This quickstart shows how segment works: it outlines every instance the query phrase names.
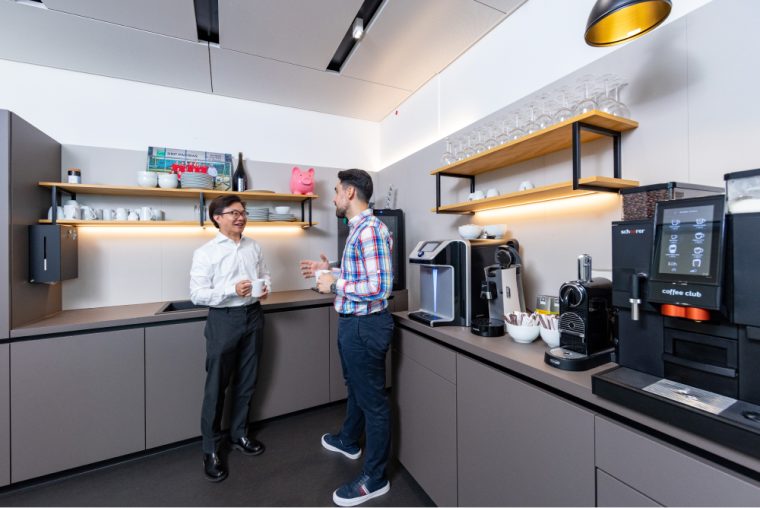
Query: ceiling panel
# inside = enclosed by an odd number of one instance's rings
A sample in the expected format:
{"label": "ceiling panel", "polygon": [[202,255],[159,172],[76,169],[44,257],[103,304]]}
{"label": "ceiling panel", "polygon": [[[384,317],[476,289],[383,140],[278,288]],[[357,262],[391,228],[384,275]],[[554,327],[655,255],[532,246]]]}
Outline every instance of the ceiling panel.
{"label": "ceiling panel", "polygon": [[415,90],[444,68],[506,17],[504,13],[474,0],[431,0],[397,1],[387,0],[342,69],[343,75],[408,90]]}
{"label": "ceiling panel", "polygon": [[362,3],[360,0],[219,0],[220,47],[321,70],[325,70]]}
{"label": "ceiling panel", "polygon": [[326,72],[306,68],[301,66],[284,63],[239,52],[211,47],[211,59],[214,93],[232,97],[374,121],[379,121],[409,96],[410,92]]}
{"label": "ceiling panel", "polygon": [[17,61],[185,89],[210,92],[211,88],[208,55],[208,45],[165,36],[50,10],[33,7],[6,1],[0,1],[0,58]]}
{"label": "ceiling panel", "polygon": [[44,0],[44,4],[50,9],[108,22],[192,41],[198,41],[193,0],[57,0]]}
{"label": "ceiling panel", "polygon": [[520,6],[528,0],[476,0],[493,8],[501,11],[506,14],[510,14]]}

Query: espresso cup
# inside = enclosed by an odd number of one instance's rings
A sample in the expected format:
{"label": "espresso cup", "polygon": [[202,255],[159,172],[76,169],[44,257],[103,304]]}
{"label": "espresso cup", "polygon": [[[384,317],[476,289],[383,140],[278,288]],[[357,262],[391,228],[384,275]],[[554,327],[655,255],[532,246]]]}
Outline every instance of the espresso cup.
{"label": "espresso cup", "polygon": [[89,206],[82,206],[81,212],[83,221],[84,220],[95,220],[97,219],[97,215],[94,209]]}
{"label": "espresso cup", "polygon": [[259,297],[263,295],[266,287],[266,283],[265,279],[255,279],[251,281],[251,295],[255,297]]}
{"label": "espresso cup", "polygon": [[104,209],[103,212],[102,217],[103,215],[103,220],[109,221],[118,219],[117,218],[116,211],[112,209]]}
{"label": "espresso cup", "polygon": [[[57,216],[57,220],[59,220],[65,218],[63,206],[57,206],[56,211]],[[48,215],[47,218],[52,221],[52,207],[50,207],[48,211]]]}

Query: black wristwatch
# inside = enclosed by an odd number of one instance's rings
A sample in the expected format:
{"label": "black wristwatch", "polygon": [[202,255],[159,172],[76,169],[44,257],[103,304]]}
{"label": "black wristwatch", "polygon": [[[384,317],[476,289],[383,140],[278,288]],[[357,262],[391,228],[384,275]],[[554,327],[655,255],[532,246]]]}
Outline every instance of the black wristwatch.
{"label": "black wristwatch", "polygon": [[332,282],[330,286],[330,291],[332,294],[336,294],[336,282]]}

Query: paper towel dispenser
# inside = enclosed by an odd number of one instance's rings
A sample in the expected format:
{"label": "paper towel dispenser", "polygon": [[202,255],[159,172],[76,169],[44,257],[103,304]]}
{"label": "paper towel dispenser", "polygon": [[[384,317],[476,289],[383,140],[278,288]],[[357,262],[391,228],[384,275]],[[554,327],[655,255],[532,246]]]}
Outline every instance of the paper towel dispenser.
{"label": "paper towel dispenser", "polygon": [[33,225],[29,227],[29,266],[30,270],[29,281],[33,283],[42,283],[51,284],[78,277],[78,233],[76,228],[72,226],[53,224]]}

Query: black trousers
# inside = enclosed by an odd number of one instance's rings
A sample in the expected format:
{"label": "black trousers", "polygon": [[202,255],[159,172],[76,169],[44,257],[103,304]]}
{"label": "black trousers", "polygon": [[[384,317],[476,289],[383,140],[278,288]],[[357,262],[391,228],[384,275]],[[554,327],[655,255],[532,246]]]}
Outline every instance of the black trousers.
{"label": "black trousers", "polygon": [[256,303],[245,307],[210,308],[205,331],[207,357],[206,362],[206,379],[201,418],[202,448],[204,453],[217,453],[222,436],[221,427],[225,391],[234,375],[234,382],[231,392],[230,438],[236,440],[246,435],[250,405],[256,383],[259,359],[262,347],[264,316],[260,303]]}

